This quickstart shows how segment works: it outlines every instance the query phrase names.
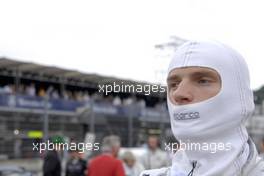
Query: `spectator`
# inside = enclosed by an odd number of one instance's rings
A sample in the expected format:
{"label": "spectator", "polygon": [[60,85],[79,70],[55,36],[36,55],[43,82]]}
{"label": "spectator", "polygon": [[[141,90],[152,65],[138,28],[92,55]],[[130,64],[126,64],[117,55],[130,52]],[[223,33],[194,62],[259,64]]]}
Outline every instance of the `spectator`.
{"label": "spectator", "polygon": [[64,90],[62,93],[62,98],[65,100],[69,100],[69,96],[67,92],[67,91]]}
{"label": "spectator", "polygon": [[46,96],[49,96],[47,97],[52,98],[52,92],[55,90],[53,86],[51,84],[46,91]]}
{"label": "spectator", "polygon": [[[58,147],[55,147],[53,146],[53,150],[48,150],[44,158],[43,167],[43,176],[61,176],[61,160],[60,160]],[[56,140],[59,138],[55,137],[53,138],[51,138],[52,145],[58,145],[60,144],[60,141]],[[52,148],[51,146],[50,148]]]}
{"label": "spectator", "polygon": [[93,93],[95,94],[91,94],[93,95],[91,96],[94,102],[100,102],[104,99],[103,98],[102,94],[97,93]]}
{"label": "spectator", "polygon": [[11,85],[7,84],[9,85],[5,85],[3,88],[3,93],[8,94],[12,94],[13,92]]}
{"label": "spectator", "polygon": [[113,99],[114,99],[112,95],[108,95],[104,97],[104,101],[103,102],[107,105],[112,105],[113,103]]}
{"label": "spectator", "polygon": [[78,101],[82,101],[83,100],[82,93],[81,91],[76,91],[72,94],[74,95],[74,100]]}
{"label": "spectator", "polygon": [[36,92],[35,85],[36,84],[32,83],[26,88],[26,94],[29,96],[36,96]]}
{"label": "spectator", "polygon": [[39,89],[38,96],[43,97],[47,96],[46,95],[45,89],[42,87]]}
{"label": "spectator", "polygon": [[74,100],[73,92],[69,90],[70,91],[66,91],[66,92],[68,96],[69,101],[70,100]]}
{"label": "spectator", "polygon": [[57,90],[53,90],[51,94],[51,98],[56,99],[60,98],[59,97],[59,94]]}
{"label": "spectator", "polygon": [[26,94],[26,86],[24,84],[20,84],[18,88],[18,92],[16,93],[23,94],[21,95]]}
{"label": "spectator", "polygon": [[139,108],[143,108],[142,109],[146,107],[146,103],[144,99],[139,99],[141,100],[138,100],[137,104]]}
{"label": "spectator", "polygon": [[113,98],[113,103],[111,103],[115,106],[119,106],[123,103],[122,102],[119,96],[115,96],[114,100]]}
{"label": "spectator", "polygon": [[90,97],[88,92],[86,91],[85,90],[83,97],[83,101],[85,102],[89,102],[90,101]]}
{"label": "spectator", "polygon": [[74,151],[71,151],[70,156],[70,158],[66,165],[66,176],[85,176],[86,167],[86,163],[85,160],[82,159],[78,150]]}
{"label": "spectator", "polygon": [[135,157],[133,153],[129,151],[126,151],[122,156],[122,158],[124,162],[123,166],[124,166],[125,171],[125,175],[128,176],[139,176],[139,175],[144,169],[144,167],[138,162],[137,162]]}
{"label": "spectator", "polygon": [[134,99],[135,98],[129,97],[124,100],[124,105],[127,106],[131,105],[135,102]]}
{"label": "spectator", "polygon": [[102,154],[92,159],[88,167],[88,176],[125,176],[124,167],[123,169],[122,161],[117,159],[118,154],[120,146],[120,140],[118,136],[108,136],[103,139],[102,146]]}
{"label": "spectator", "polygon": [[158,137],[153,135],[148,137],[148,147],[146,153],[142,156],[141,161],[142,159],[142,163],[145,169],[155,169],[168,166],[169,162],[168,159],[169,157],[166,152],[163,151],[159,148],[158,143],[159,143],[158,138]]}

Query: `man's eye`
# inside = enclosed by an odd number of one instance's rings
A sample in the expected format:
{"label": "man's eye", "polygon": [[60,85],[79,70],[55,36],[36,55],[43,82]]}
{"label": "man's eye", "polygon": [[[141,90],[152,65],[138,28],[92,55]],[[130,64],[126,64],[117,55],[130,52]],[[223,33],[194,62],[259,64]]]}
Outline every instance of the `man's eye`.
{"label": "man's eye", "polygon": [[207,79],[201,79],[197,82],[200,84],[209,84],[211,81]]}
{"label": "man's eye", "polygon": [[173,82],[169,84],[169,87],[174,88],[174,87],[178,87],[178,86],[180,82]]}

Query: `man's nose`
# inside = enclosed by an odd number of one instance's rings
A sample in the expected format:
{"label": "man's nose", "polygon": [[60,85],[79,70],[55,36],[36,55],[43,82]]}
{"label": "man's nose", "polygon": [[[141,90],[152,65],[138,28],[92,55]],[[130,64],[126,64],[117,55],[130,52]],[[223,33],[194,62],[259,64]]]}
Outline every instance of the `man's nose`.
{"label": "man's nose", "polygon": [[178,86],[176,90],[174,90],[173,95],[173,99],[176,104],[181,105],[188,104],[192,102],[194,98],[193,95],[191,85],[187,82],[189,81],[182,81]]}

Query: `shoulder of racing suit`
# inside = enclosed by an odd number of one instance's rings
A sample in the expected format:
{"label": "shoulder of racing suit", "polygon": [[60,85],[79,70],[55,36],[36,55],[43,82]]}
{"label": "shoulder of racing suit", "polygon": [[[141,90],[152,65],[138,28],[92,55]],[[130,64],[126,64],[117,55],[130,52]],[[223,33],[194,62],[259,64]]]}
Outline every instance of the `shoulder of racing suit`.
{"label": "shoulder of racing suit", "polygon": [[156,169],[146,170],[142,172],[141,172],[140,176],[170,176],[170,167],[166,167],[168,168],[164,168]]}

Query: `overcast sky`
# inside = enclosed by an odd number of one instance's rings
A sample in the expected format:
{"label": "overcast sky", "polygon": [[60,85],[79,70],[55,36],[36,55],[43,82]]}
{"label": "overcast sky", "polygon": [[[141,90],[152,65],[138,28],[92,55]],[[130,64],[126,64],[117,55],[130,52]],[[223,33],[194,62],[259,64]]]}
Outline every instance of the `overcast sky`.
{"label": "overcast sky", "polygon": [[81,71],[87,73],[95,73],[123,78],[152,82],[163,81],[159,73],[167,69],[169,58],[160,57],[160,52],[154,49],[154,45],[168,41],[170,36],[176,36],[186,39],[211,39],[220,41],[233,47],[243,55],[249,65],[251,76],[251,86],[255,89],[264,84],[264,69],[263,65],[264,53],[264,32],[263,21],[264,13],[262,0],[181,0],[168,1],[164,0],[157,1],[135,0],[128,1],[122,0],[88,1],[47,0],[43,1],[33,0],[9,0],[0,2],[0,55],[14,59]]}

